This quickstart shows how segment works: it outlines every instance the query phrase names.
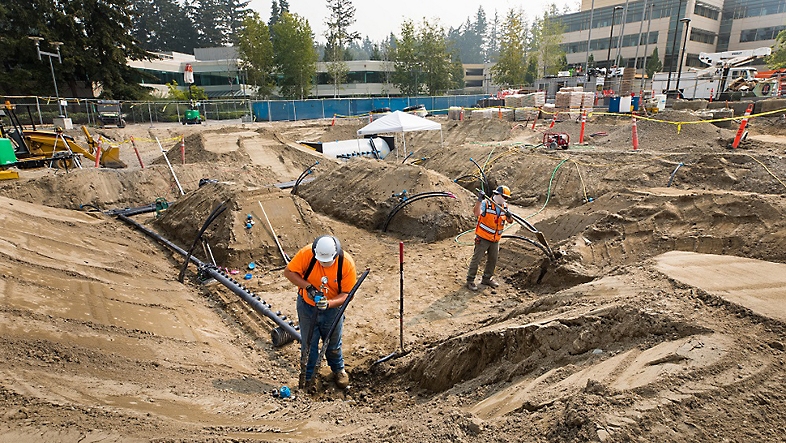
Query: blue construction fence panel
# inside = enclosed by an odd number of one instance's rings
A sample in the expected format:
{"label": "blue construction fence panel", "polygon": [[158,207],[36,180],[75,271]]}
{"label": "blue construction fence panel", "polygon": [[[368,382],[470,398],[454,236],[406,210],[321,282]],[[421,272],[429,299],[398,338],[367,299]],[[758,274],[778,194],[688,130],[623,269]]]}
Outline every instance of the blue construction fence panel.
{"label": "blue construction fence panel", "polygon": [[320,119],[338,117],[346,117],[363,116],[372,111],[387,108],[394,111],[413,106],[422,105],[434,115],[447,114],[449,107],[456,106],[468,108],[476,106],[477,101],[489,97],[485,95],[462,95],[456,96],[379,97],[368,98],[311,99],[307,100],[280,100],[258,101],[252,103],[252,108],[256,121],[287,121]]}

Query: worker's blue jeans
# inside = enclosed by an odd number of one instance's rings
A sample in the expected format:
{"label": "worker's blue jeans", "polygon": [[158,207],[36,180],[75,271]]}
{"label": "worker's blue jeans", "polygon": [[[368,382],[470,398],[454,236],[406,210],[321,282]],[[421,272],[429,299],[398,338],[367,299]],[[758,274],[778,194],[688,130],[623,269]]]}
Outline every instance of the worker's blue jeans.
{"label": "worker's blue jeans", "polygon": [[[297,296],[297,311],[301,335],[301,363],[309,346],[306,370],[306,380],[312,380],[320,349],[319,340],[325,341],[330,328],[334,320],[339,313],[340,307],[320,311],[315,307],[305,302],[302,296]],[[341,348],[342,344],[343,320],[343,315],[331,336],[325,357],[332,371],[337,372],[344,369],[344,362]]]}

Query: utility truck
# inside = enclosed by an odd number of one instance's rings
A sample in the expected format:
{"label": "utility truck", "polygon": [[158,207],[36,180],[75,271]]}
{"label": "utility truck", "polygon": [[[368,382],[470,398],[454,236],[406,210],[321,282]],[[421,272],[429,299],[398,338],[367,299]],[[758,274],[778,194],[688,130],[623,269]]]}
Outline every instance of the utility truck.
{"label": "utility truck", "polygon": [[771,55],[771,47],[762,47],[757,49],[747,50],[727,51],[715,53],[700,53],[698,59],[709,66],[700,70],[691,69],[680,74],[665,72],[661,72],[653,74],[652,88],[656,92],[676,96],[678,91],[681,98],[692,99],[732,100],[744,97],[777,97],[778,89],[776,81],[756,78],[757,68],[743,66],[756,59]]}

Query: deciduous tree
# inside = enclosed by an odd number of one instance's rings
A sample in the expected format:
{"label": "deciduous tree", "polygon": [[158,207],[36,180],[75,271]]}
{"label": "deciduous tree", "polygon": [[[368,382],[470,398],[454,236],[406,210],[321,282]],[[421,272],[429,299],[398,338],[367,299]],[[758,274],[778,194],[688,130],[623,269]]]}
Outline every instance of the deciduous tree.
{"label": "deciduous tree", "polygon": [[279,87],[280,94],[285,97],[302,99],[308,97],[316,71],[317,54],[314,48],[313,32],[307,20],[295,14],[284,12],[272,28],[274,60],[277,76],[276,83]]}
{"label": "deciduous tree", "polygon": [[773,51],[771,55],[766,59],[767,63],[770,68],[775,69],[786,68],[786,30],[780,31],[776,38],[776,41],[773,47]]}
{"label": "deciduous tree", "polygon": [[246,71],[247,83],[257,86],[257,95],[263,97],[269,96],[274,86],[274,62],[273,47],[268,27],[260,18],[258,13],[254,12],[246,18],[238,35],[238,50],[241,61],[241,67]]}

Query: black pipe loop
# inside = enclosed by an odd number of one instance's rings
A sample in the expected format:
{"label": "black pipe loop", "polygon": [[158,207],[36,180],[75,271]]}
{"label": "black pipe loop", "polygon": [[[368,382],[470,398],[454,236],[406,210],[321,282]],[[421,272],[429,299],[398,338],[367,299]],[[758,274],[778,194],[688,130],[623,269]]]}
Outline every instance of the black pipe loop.
{"label": "black pipe loop", "polygon": [[455,199],[457,198],[455,195],[449,192],[435,191],[431,191],[418,194],[408,198],[397,205],[392,209],[385,222],[382,228],[383,232],[387,232],[387,229],[393,217],[402,209],[407,205],[416,201],[421,200],[426,198],[439,197],[447,197]]}

